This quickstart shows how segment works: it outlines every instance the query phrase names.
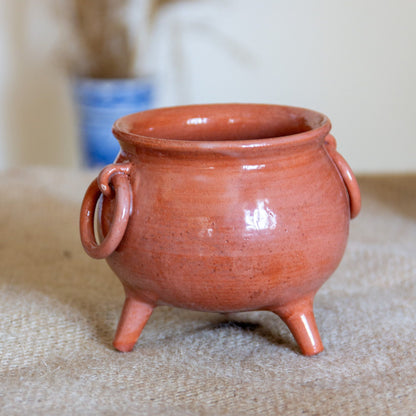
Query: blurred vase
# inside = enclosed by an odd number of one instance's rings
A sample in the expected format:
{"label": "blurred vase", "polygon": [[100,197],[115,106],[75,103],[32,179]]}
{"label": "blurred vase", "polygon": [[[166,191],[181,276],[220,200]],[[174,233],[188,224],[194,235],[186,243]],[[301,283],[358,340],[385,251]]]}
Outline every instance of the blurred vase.
{"label": "blurred vase", "polygon": [[112,125],[119,118],[125,115],[149,109],[153,106],[154,85],[151,79],[147,78],[117,79],[76,78],[73,83],[74,97],[78,115],[81,152],[83,163],[87,167],[102,166],[112,162],[116,157],[120,148],[112,133]]}

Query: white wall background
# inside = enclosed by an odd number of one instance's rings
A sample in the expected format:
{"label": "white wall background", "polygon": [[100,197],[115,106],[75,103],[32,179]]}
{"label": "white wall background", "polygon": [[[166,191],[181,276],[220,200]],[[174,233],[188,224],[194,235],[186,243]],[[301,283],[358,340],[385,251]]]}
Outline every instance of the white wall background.
{"label": "white wall background", "polygon": [[[325,113],[330,117],[340,150],[356,172],[393,172],[416,171],[416,1],[412,0],[313,0],[220,0],[200,1],[194,0],[168,5],[159,16],[148,58],[148,67],[155,71],[158,84],[157,105],[229,101],[281,103],[312,108]],[[49,164],[74,165],[78,163],[76,131],[67,80],[58,64],[55,51],[61,39],[59,29],[40,0],[22,0],[8,3],[0,0],[0,93],[0,167],[21,164]]]}

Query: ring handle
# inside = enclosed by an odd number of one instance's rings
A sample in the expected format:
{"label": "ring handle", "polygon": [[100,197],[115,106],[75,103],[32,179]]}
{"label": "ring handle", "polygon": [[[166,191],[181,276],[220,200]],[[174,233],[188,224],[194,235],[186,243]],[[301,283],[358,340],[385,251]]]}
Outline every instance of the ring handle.
{"label": "ring handle", "polygon": [[[128,174],[129,174],[131,166],[127,164],[113,164],[108,166],[101,171],[96,180],[91,183],[86,192],[82,203],[80,215],[80,233],[82,245],[89,256],[96,259],[102,259],[107,257],[113,253],[119,245],[124,235],[130,215],[131,207],[131,188]],[[108,233],[99,245],[96,241],[94,230],[94,220],[96,204],[101,194],[109,198],[114,197],[115,192],[115,209],[113,217]]]}
{"label": "ring handle", "polygon": [[335,164],[342,177],[344,183],[347,189],[349,195],[350,205],[350,213],[351,219],[355,218],[359,214],[361,207],[361,195],[358,183],[353,172],[351,168],[343,157],[337,152],[336,147],[337,146],[335,138],[329,134],[325,139],[326,150]]}

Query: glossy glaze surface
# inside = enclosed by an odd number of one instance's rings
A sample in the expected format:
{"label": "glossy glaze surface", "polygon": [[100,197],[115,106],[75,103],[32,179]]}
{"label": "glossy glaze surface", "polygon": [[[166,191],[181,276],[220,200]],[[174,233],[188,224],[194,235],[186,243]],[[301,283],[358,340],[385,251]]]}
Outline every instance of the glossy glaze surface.
{"label": "glossy glaze surface", "polygon": [[[88,190],[81,211],[81,234],[85,250],[95,258],[104,258],[120,279],[126,291],[126,301],[114,342],[115,347],[121,351],[131,350],[154,307],[163,304],[203,311],[230,312],[253,310],[271,310],[286,322],[304,354],[311,355],[323,350],[313,313],[313,296],[339,264],[346,246],[350,216],[357,216],[360,206],[359,189],[350,168],[337,152],[335,140],[329,134],[330,122],[324,115],[308,110],[273,105],[225,104],[181,107],[153,110],[124,117],[116,122],[113,130],[120,143],[121,151],[116,163],[106,168]],[[95,204],[101,192],[106,196],[100,199],[98,213],[102,243],[98,246],[93,237],[93,214]]]}

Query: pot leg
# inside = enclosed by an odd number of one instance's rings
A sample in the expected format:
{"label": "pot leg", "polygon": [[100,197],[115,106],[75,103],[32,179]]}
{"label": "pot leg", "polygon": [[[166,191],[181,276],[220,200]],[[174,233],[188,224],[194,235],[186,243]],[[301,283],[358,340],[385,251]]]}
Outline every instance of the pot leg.
{"label": "pot leg", "polygon": [[272,311],[278,315],[287,325],[304,355],[314,355],[322,352],[324,348],[317,328],[313,311],[313,295],[293,302],[283,306],[272,308]]}
{"label": "pot leg", "polygon": [[132,350],[144,327],[151,315],[154,308],[151,304],[129,297],[126,298],[113,343],[113,346],[118,350],[122,352],[127,352]]}

